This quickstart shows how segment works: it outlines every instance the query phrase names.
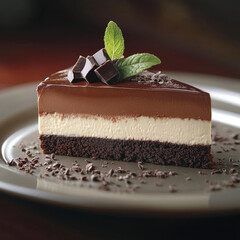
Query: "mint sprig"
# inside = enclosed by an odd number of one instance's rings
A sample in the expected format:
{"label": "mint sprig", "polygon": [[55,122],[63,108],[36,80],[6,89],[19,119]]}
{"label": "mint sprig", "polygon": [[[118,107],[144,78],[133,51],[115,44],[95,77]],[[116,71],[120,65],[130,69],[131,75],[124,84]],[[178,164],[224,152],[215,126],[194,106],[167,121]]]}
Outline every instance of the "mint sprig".
{"label": "mint sprig", "polygon": [[107,26],[106,30],[105,31],[104,41],[105,45],[105,49],[111,60],[117,59],[121,57],[122,57],[124,50],[124,40],[121,29],[119,28],[115,22],[111,21],[110,21]]}
{"label": "mint sprig", "polygon": [[154,55],[153,54],[145,53],[141,53],[139,54],[135,54],[125,59],[119,59],[115,65],[120,73],[120,78],[123,79],[136,75],[153,66],[161,63],[161,60]]}
{"label": "mint sprig", "polygon": [[120,73],[120,78],[123,79],[136,75],[153,66],[161,63],[161,60],[159,58],[152,54],[146,53],[135,54],[126,58],[120,58],[123,56],[124,50],[124,41],[121,29],[119,28],[115,22],[111,21],[110,21],[107,26],[105,33],[104,39],[105,49],[108,55],[112,61],[116,59],[118,59],[118,60],[115,64],[116,67]]}

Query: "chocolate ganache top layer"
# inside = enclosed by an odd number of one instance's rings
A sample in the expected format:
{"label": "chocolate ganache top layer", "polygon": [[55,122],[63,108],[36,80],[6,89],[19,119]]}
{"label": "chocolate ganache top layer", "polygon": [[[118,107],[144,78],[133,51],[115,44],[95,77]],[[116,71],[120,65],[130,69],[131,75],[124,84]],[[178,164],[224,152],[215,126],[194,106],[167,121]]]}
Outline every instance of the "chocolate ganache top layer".
{"label": "chocolate ganache top layer", "polygon": [[68,68],[52,75],[39,84],[37,89],[39,100],[39,114],[51,113],[55,112],[65,114],[78,114],[95,115],[105,117],[122,117],[126,116],[131,117],[147,116],[152,117],[171,117],[200,119],[211,121],[211,102],[209,94],[189,85],[180,82],[172,79],[163,74],[146,71],[138,75],[113,85],[106,85],[100,82],[90,84],[84,80],[76,83],[71,83],[67,78]]}

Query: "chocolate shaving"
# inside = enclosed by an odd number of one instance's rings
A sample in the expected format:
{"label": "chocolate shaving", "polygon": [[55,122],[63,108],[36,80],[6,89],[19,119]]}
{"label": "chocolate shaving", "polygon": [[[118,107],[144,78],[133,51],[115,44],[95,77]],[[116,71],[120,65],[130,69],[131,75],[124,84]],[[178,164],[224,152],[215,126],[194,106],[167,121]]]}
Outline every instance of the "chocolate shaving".
{"label": "chocolate shaving", "polygon": [[94,168],[93,163],[88,163],[86,166],[86,172],[88,173],[94,170]]}
{"label": "chocolate shaving", "polygon": [[165,171],[158,171],[156,174],[157,177],[162,178],[166,178],[170,175]]}
{"label": "chocolate shaving", "polygon": [[228,188],[235,188],[236,186],[233,181],[229,181],[231,180],[227,181],[223,181],[222,180],[221,185]]}
{"label": "chocolate shaving", "polygon": [[235,176],[231,176],[231,181],[234,183],[240,183],[240,177]]}
{"label": "chocolate shaving", "polygon": [[122,167],[117,167],[119,168],[116,168],[114,172],[117,173],[127,173],[127,171],[126,170],[121,168]]}
{"label": "chocolate shaving", "polygon": [[170,176],[174,176],[179,174],[175,171],[169,171],[168,175]]}
{"label": "chocolate shaving", "polygon": [[173,193],[177,192],[177,189],[175,185],[169,185],[168,189],[169,187],[169,192]]}
{"label": "chocolate shaving", "polygon": [[232,169],[229,169],[229,174],[232,175],[237,176],[238,175],[238,171],[234,168],[230,168]]}
{"label": "chocolate shaving", "polygon": [[211,171],[211,175],[218,174],[222,174],[223,172],[223,170],[221,169],[214,169]]}
{"label": "chocolate shaving", "polygon": [[99,182],[100,181],[99,176],[98,174],[95,174],[91,175],[91,181],[95,182]]}
{"label": "chocolate shaving", "polygon": [[114,173],[114,170],[112,169],[110,169],[107,174],[107,176],[112,177]]}
{"label": "chocolate shaving", "polygon": [[82,176],[80,179],[83,181],[88,181],[88,177],[86,176]]}
{"label": "chocolate shaving", "polygon": [[238,140],[240,136],[238,133],[235,133],[231,135],[231,138],[235,140]]}
{"label": "chocolate shaving", "polygon": [[9,163],[8,162],[9,166],[16,166],[17,165],[14,159],[12,159]]}
{"label": "chocolate shaving", "polygon": [[144,170],[144,166],[143,166],[142,162],[138,162],[137,164],[139,169],[142,170]]}
{"label": "chocolate shaving", "polygon": [[216,184],[214,185],[210,185],[209,190],[210,191],[218,191],[222,190],[222,188],[220,184]]}

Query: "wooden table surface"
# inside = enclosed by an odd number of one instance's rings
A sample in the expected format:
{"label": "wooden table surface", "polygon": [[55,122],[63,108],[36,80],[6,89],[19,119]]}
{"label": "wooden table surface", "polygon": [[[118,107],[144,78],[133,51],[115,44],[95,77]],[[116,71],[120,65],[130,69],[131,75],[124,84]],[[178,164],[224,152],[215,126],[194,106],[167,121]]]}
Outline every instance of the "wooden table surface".
{"label": "wooden table surface", "polygon": [[[1,210],[0,227],[0,239],[69,239],[151,239],[155,238],[160,239],[170,239],[174,238],[187,239],[203,239],[224,237],[227,239],[239,239],[240,219],[240,214],[232,214],[220,216],[204,217],[192,217],[180,218],[159,216],[154,218],[133,216],[119,216],[99,214],[60,208],[13,197],[0,192],[0,206]],[[22,42],[5,41],[0,48],[0,88],[5,89],[9,87],[29,82],[39,82],[52,73],[56,71],[72,65],[80,54],[85,55],[91,54],[98,50],[102,46],[93,42],[74,42],[70,41],[57,43]],[[212,60],[197,56],[193,56],[189,52],[172,48],[166,46],[148,45],[150,48],[140,48],[141,44],[135,45],[130,42],[126,55],[138,52],[147,52],[154,53],[161,58],[162,62],[159,69],[164,70],[203,73],[240,78],[240,71]]]}

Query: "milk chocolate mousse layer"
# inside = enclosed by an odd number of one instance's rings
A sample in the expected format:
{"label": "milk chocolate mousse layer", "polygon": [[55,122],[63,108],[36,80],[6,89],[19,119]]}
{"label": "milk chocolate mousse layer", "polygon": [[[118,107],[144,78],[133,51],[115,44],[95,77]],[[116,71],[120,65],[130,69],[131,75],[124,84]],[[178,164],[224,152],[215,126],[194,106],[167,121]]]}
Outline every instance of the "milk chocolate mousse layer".
{"label": "milk chocolate mousse layer", "polygon": [[39,106],[39,114],[51,113],[72,114],[81,114],[101,116],[107,118],[119,117],[123,116],[130,117],[136,117],[143,116],[156,118],[173,118],[190,119],[211,121],[211,104],[209,94],[196,88],[169,78],[164,75],[146,71],[138,76],[126,80],[110,86],[99,82],[90,84],[86,81],[81,81],[76,83],[72,83],[67,79],[68,69],[66,69],[50,76],[38,86]]}

